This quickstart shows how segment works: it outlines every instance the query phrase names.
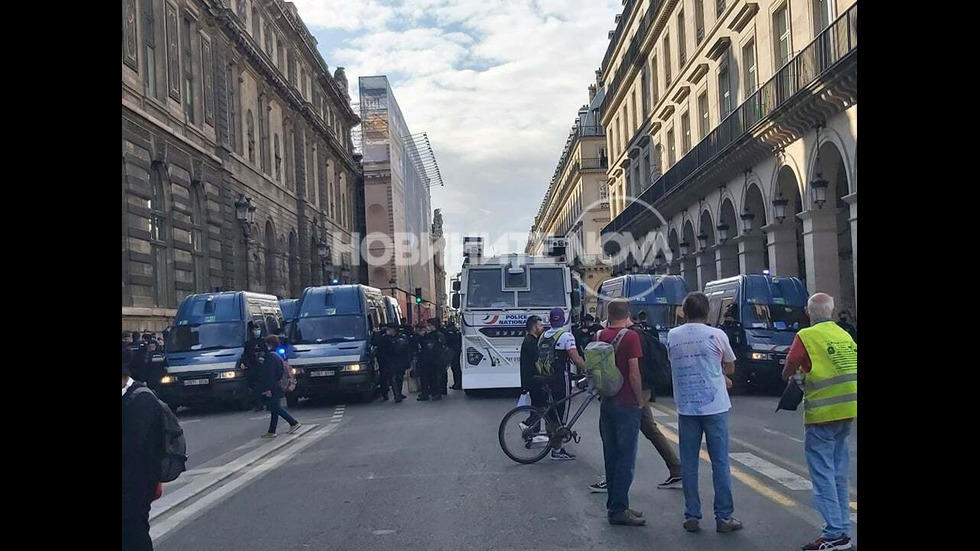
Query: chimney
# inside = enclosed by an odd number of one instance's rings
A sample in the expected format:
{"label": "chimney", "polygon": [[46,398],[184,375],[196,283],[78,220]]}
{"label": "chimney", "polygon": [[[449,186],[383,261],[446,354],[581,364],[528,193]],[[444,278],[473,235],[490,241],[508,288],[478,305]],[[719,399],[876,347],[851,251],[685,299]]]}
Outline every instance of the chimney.
{"label": "chimney", "polygon": [[591,84],[590,86],[589,84],[589,103],[590,101],[590,104],[597,94],[597,88],[595,84]]}

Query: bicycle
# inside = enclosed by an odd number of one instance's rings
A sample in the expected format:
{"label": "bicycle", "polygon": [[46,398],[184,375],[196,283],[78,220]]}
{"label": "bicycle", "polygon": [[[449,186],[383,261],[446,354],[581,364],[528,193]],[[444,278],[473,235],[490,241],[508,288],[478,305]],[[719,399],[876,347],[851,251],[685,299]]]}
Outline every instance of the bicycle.
{"label": "bicycle", "polygon": [[[575,390],[567,397],[555,402],[548,384],[543,385],[548,402],[546,407],[527,405],[513,408],[503,418],[498,429],[498,440],[503,451],[510,459],[522,464],[532,464],[544,458],[554,446],[572,441],[579,444],[580,438],[572,428],[581,415],[592,401],[600,395],[594,385],[591,374],[575,382]],[[587,394],[586,398],[567,424],[563,422],[556,408],[561,404],[569,401],[582,394]],[[535,376],[535,381],[552,380],[546,377]]]}

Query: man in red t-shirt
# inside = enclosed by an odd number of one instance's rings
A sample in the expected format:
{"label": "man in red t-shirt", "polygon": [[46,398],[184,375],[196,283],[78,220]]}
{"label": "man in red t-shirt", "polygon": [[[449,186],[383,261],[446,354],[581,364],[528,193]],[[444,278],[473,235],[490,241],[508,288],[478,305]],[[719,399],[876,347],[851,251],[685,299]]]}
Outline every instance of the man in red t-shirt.
{"label": "man in red t-shirt", "polygon": [[616,364],[624,379],[621,389],[613,397],[602,400],[600,411],[600,433],[602,438],[607,490],[607,512],[609,523],[616,525],[643,526],[645,522],[641,513],[629,509],[628,494],[634,475],[639,430],[643,415],[641,407],[643,401],[639,359],[642,355],[641,341],[636,333],[627,329],[629,321],[629,303],[622,299],[614,299],[608,303],[608,327],[597,334],[597,339],[611,344],[622,331],[626,331],[616,348]]}

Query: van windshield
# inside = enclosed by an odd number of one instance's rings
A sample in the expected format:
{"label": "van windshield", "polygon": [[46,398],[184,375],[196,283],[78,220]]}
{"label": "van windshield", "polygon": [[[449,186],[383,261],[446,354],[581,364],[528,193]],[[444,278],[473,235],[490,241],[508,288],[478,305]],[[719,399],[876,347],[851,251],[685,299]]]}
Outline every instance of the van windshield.
{"label": "van windshield", "polygon": [[651,326],[658,330],[667,330],[676,327],[685,323],[685,319],[683,315],[683,307],[679,304],[638,304],[632,303],[630,308],[633,319],[638,322],[641,321],[641,314],[645,314],[645,321]]}
{"label": "van windshield", "polygon": [[530,291],[518,291],[518,307],[547,307],[566,306],[566,299],[565,286],[563,278],[564,272],[561,268],[530,268]]}
{"label": "van windshield", "polygon": [[514,307],[514,292],[502,290],[502,278],[500,268],[489,268],[485,269],[474,269],[469,271],[466,297],[467,307],[472,308],[503,308]]}
{"label": "van windshield", "polygon": [[766,304],[755,303],[745,305],[742,315],[743,324],[745,328],[760,328],[781,331],[797,331],[802,328],[809,326],[809,321],[803,306],[796,306],[776,304]]}
{"label": "van windshield", "polygon": [[166,352],[173,353],[231,348],[235,348],[243,346],[245,335],[245,323],[241,321],[221,322],[178,325],[171,330],[166,346]]}
{"label": "van windshield", "polygon": [[349,314],[299,318],[293,326],[290,342],[294,344],[310,344],[353,341],[365,339],[365,323],[364,316],[359,314]]}

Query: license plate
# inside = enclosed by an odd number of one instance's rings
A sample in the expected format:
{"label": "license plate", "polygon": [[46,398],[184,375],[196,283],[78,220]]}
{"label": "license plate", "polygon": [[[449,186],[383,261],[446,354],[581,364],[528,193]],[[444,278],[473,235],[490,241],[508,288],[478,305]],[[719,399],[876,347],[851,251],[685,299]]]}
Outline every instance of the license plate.
{"label": "license plate", "polygon": [[184,383],[185,386],[189,386],[206,385],[210,383],[209,379],[195,379],[191,380],[185,380]]}
{"label": "license plate", "polygon": [[335,376],[337,372],[333,371],[327,370],[325,371],[314,371],[310,372],[310,376],[313,377],[320,377]]}

